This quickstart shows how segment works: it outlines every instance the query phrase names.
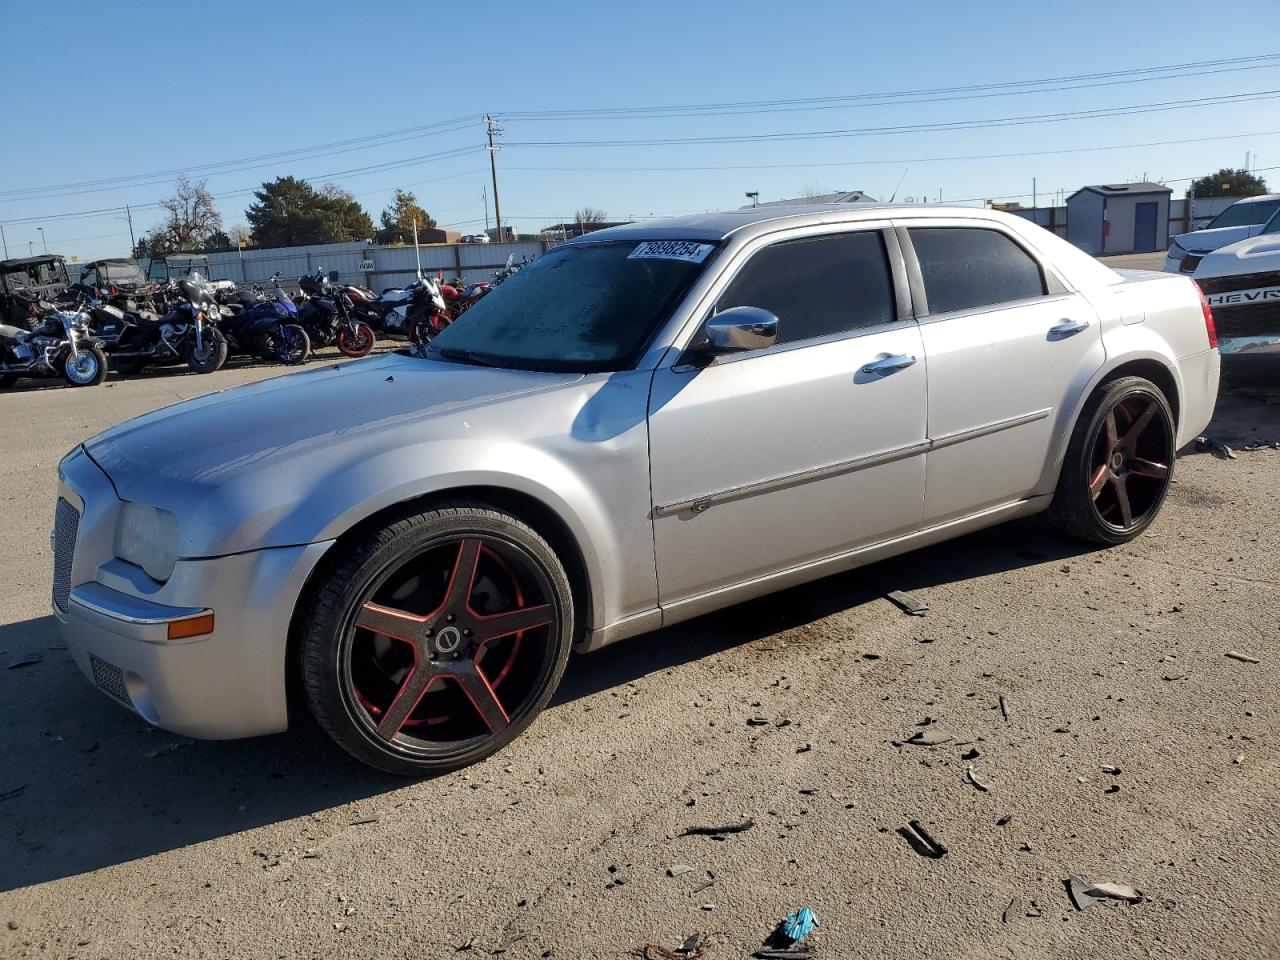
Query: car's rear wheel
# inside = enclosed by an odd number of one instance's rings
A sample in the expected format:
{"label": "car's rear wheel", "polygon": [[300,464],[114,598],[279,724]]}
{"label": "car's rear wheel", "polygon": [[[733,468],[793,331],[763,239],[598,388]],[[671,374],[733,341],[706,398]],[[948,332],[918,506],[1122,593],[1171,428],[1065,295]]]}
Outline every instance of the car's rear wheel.
{"label": "car's rear wheel", "polygon": [[425,775],[471,764],[504,747],[523,731],[548,702],[562,675],[571,647],[574,625],[571,586],[562,564],[545,540],[519,519],[479,504],[457,503],[402,517],[364,536],[324,574],[302,632],[301,667],[308,705],[321,726],[346,750],[364,763],[399,775]]}
{"label": "car's rear wheel", "polygon": [[1138,536],[1154,521],[1166,497],[1174,470],[1176,426],[1168,399],[1154,383],[1139,377],[1123,377],[1100,386],[1085,405],[1067,450],[1058,487],[1048,515],[1058,530],[1078,539],[1108,545],[1124,543]]}

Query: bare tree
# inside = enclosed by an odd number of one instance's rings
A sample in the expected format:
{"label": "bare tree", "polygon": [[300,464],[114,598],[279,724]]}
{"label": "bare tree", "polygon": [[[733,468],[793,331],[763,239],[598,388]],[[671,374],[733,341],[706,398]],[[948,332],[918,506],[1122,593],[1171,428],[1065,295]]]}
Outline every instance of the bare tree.
{"label": "bare tree", "polygon": [[806,182],[802,191],[802,197],[807,200],[811,200],[833,193],[826,185],[816,182]]}
{"label": "bare tree", "polygon": [[221,229],[222,221],[204,180],[193,183],[181,175],[176,182],[174,195],[159,202],[166,213],[165,220],[147,235],[148,248],[157,253],[162,253],[202,249]]}
{"label": "bare tree", "polygon": [[233,244],[238,246],[242,244],[246,246],[249,244],[251,237],[251,232],[248,226],[243,224],[237,224],[228,229],[228,234]]}
{"label": "bare tree", "polygon": [[605,222],[607,215],[604,210],[590,206],[586,206],[575,211],[574,219],[575,223],[582,224],[593,224]]}

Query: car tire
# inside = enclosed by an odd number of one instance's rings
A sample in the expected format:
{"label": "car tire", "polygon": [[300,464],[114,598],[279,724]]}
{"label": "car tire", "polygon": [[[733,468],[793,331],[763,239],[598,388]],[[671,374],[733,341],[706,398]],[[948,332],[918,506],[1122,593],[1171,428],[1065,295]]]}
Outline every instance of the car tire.
{"label": "car tire", "polygon": [[1172,480],[1176,447],[1176,421],[1168,400],[1158,386],[1142,377],[1128,376],[1104,383],[1095,390],[1082,410],[1065,455],[1057,489],[1048,512],[1049,522],[1060,532],[1072,538],[1103,545],[1125,544],[1142,533],[1157,517]]}
{"label": "car tire", "polygon": [[397,775],[426,776],[470,765],[505,747],[525,730],[550,699],[563,674],[575,631],[573,592],[563,565],[547,541],[519,518],[477,502],[451,502],[420,512],[407,513],[349,543],[320,574],[304,602],[309,608],[300,624],[299,667],[306,701],[317,722],[340,747],[365,764]]}

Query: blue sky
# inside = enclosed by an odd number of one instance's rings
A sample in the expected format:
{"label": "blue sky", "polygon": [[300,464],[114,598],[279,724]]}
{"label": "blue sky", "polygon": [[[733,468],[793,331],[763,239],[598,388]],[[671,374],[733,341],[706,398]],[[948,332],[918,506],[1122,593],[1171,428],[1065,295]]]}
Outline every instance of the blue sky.
{"label": "blue sky", "polygon": [[[751,189],[764,200],[798,196],[808,187],[863,190],[879,198],[915,199],[1030,198],[1034,176],[1041,201],[1086,183],[1191,177],[1256,156],[1255,168],[1280,167],[1280,59],[1245,69],[1063,90],[974,97],[955,88],[1280,53],[1274,30],[1250,28],[1274,22],[1275,0],[1238,0],[1215,26],[1203,2],[1041,4],[1016,2],[857,4],[833,2],[530,2],[485,4],[278,2],[37,4],[0,0],[7,39],[0,76],[8,117],[0,132],[0,215],[11,257],[42,250],[40,225],[50,250],[85,259],[128,252],[123,206],[133,204],[138,236],[160,217],[152,204],[172,191],[173,170],[207,180],[227,227],[243,222],[248,190],[280,174],[332,181],[353,192],[375,219],[396,186],[408,187],[439,222],[469,232],[484,228],[483,189],[491,192],[481,113],[493,113],[505,127],[498,162],[504,220],[531,231],[589,204],[620,218],[737,207]],[[866,134],[867,128],[1025,117],[1244,94],[1268,98],[1124,115],[968,129]],[[809,102],[722,115],[528,118],[517,114],[805,99]],[[633,141],[808,133],[856,130],[853,135],[743,142],[642,145]],[[919,90],[953,90],[892,103],[814,103],[812,99]],[[298,154],[299,150],[395,132],[400,134]],[[1121,145],[1230,136],[1210,141],[1104,149]],[[594,141],[596,145],[532,146],[563,141]]]}

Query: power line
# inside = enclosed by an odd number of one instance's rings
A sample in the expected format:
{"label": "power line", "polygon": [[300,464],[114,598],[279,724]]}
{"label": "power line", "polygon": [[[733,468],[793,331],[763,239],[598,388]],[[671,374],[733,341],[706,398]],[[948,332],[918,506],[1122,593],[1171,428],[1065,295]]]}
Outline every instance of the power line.
{"label": "power line", "polygon": [[761,106],[736,105],[723,108],[700,106],[659,111],[652,108],[602,108],[598,110],[565,113],[556,111],[507,113],[502,117],[517,122],[556,120],[637,120],[749,115],[935,103],[1091,89],[1156,81],[1280,67],[1280,63],[1269,62],[1211,70],[1204,70],[1055,86],[947,95],[936,94],[904,99],[905,94],[886,94],[875,100],[873,95],[859,95],[841,99],[848,102],[785,105],[790,101],[761,101]]}
{"label": "power line", "polygon": [[777,169],[911,164],[973,160],[1006,159],[1094,152],[1171,145],[1178,145],[1280,135],[1279,130],[1202,137],[1119,144],[1020,152],[848,161],[760,164],[741,164],[678,166],[506,166],[507,170],[533,172],[682,172]]}
{"label": "power line", "polygon": [[[381,146],[385,146],[425,137],[455,132],[478,117],[470,116],[410,128],[325,144],[257,156],[135,175],[0,191],[0,198],[30,199],[50,191],[75,191],[67,193],[49,193],[48,196],[68,196],[108,189],[117,189],[150,185],[184,174],[195,175],[234,172],[255,167],[239,165],[248,164],[262,165],[266,162],[276,162],[283,159],[312,159]],[[371,143],[376,140],[386,140],[386,143]]]}
{"label": "power line", "polygon": [[991,128],[1132,115],[1273,99],[1280,96],[1280,89],[1245,93],[1078,111],[1019,116],[969,121],[948,121],[936,123],[807,131],[787,133],[615,140],[511,141],[508,145],[518,147],[602,147],[669,146],[688,144],[731,144],[844,138]]}

